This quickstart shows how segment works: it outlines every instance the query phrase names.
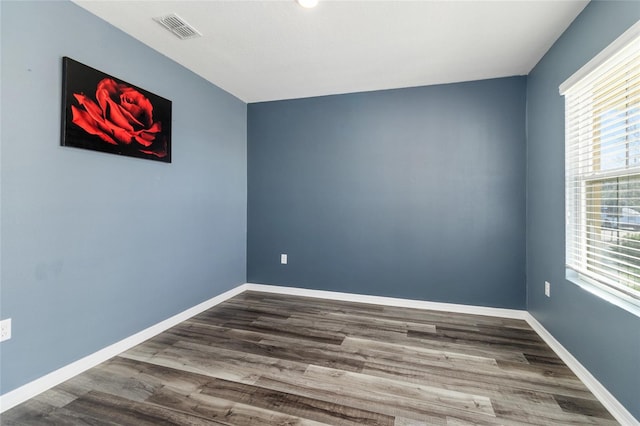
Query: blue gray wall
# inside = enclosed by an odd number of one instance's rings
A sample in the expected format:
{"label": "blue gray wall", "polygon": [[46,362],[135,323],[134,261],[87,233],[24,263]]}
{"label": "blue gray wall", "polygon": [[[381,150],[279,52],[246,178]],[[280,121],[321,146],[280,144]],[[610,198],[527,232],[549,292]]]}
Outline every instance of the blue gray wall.
{"label": "blue gray wall", "polygon": [[[246,281],[246,104],[69,2],[1,2],[2,101],[1,106],[1,316],[13,318],[13,338],[1,344],[1,393],[6,392],[139,331]],[[173,101],[173,164],[168,164],[71,148],[60,147],[61,57],[66,55]]]}
{"label": "blue gray wall", "polygon": [[[525,308],[525,110],[526,78],[516,77],[466,83],[252,104],[248,108],[248,281],[253,282],[476,305],[513,308]],[[289,254],[289,265],[280,265],[280,252]]]}
{"label": "blue gray wall", "polygon": [[[1,69],[0,194],[0,316],[13,318],[14,338],[0,345],[0,393],[4,393],[134,333],[247,280],[259,282],[418,299],[517,308],[525,307],[525,226],[526,221],[527,309],[640,419],[640,320],[584,291],[564,279],[564,110],[557,86],[640,17],[639,2],[592,2],[528,77],[526,115],[524,77],[249,105],[248,137],[246,105],[69,2],[0,2]],[[173,165],[59,147],[61,58],[66,55],[173,100]],[[543,281],[552,281],[552,299],[543,297]],[[247,160],[249,169],[249,219],[246,215]],[[289,253],[290,265],[279,265],[279,253]],[[525,115],[527,119],[528,144],[525,161]],[[525,177],[528,201],[525,221]],[[248,228],[248,260],[244,252]]]}
{"label": "blue gray wall", "polygon": [[[640,420],[640,318],[604,301],[565,279],[564,196],[564,99],[559,95],[558,86],[640,18],[640,2],[596,2],[589,4],[528,76],[527,215],[527,306],[529,311],[633,414]],[[552,282],[551,299],[544,296],[544,280]]]}

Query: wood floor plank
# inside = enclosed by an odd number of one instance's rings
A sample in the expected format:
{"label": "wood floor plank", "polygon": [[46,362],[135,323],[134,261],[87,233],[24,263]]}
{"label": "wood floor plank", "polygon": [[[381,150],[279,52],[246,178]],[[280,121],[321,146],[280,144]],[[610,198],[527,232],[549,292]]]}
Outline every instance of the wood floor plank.
{"label": "wood floor plank", "polygon": [[618,423],[614,420],[593,417],[585,413],[578,415],[572,415],[569,413],[559,413],[555,411],[537,411],[529,409],[527,405],[515,407],[505,404],[499,400],[494,400],[493,405],[497,416],[507,422],[518,424],[523,423],[537,425],[597,425],[602,426],[617,425]]}
{"label": "wood floor plank", "polygon": [[492,425],[617,425],[616,420],[524,320],[367,304],[250,291],[243,293],[200,314],[0,415],[0,425],[233,425],[297,425],[301,426],[344,425],[406,426],[425,425],[445,426]]}
{"label": "wood floor plank", "polygon": [[592,399],[571,397],[563,395],[554,395],[554,397],[562,409],[564,411],[568,413],[578,413],[601,419],[613,420],[613,417],[604,408],[599,402]]}
{"label": "wood floor plank", "polygon": [[222,398],[202,393],[185,393],[169,387],[165,387],[157,392],[149,401],[157,405],[171,408],[182,413],[204,418],[216,424],[258,426],[266,425],[321,426],[326,424],[300,417],[283,414],[275,410],[266,409],[256,405],[239,403],[226,398]]}
{"label": "wood floor plank", "polygon": [[362,410],[336,403],[329,402],[255,386],[245,385],[217,379],[211,382],[202,390],[203,394],[215,396],[275,410],[308,419],[315,420],[331,424],[352,425],[367,425],[392,426],[394,422],[394,417],[370,411]]}
{"label": "wood floor plank", "polygon": [[[429,411],[418,410],[405,407],[394,399],[384,400],[371,400],[368,392],[350,393],[343,392],[342,389],[332,388],[324,388],[311,380],[298,377],[281,377],[277,378],[261,377],[254,385],[270,389],[277,390],[288,393],[328,402],[340,401],[343,404],[355,408],[367,411],[374,411],[382,414],[396,417],[398,416],[424,422],[427,425],[446,425],[446,420],[444,415],[439,415]],[[478,423],[481,424],[499,424],[497,423]]]}
{"label": "wood floor plank", "polygon": [[[352,371],[358,371],[362,369],[364,361],[356,359],[341,352],[339,348],[331,349],[334,345],[321,344],[316,347],[308,348],[300,345],[297,339],[290,341],[296,346],[294,351],[291,345],[270,345],[252,338],[252,333],[264,338],[263,334],[243,330],[242,336],[237,333],[230,333],[223,328],[206,326],[196,322],[191,322],[184,327],[172,329],[168,333],[183,341],[228,349],[280,359],[320,365]],[[248,335],[249,341],[245,339]]]}
{"label": "wood floor plank", "polygon": [[486,403],[488,399],[478,398],[477,402],[472,395],[464,395],[457,393],[443,391],[431,394],[426,387],[410,387],[371,378],[353,382],[350,378],[333,377],[321,371],[303,376],[273,377],[264,376],[255,383],[258,386],[306,396],[311,398],[332,401],[338,399],[347,405],[367,410],[424,421],[428,424],[446,424],[445,419],[446,415],[450,415],[487,425],[502,424],[492,414]]}
{"label": "wood floor plank", "polygon": [[245,323],[236,319],[231,319],[221,324],[224,326],[244,330],[261,332],[266,334],[281,335],[297,338],[303,341],[308,340],[316,341],[324,343],[337,345],[341,344],[343,337],[329,331],[322,331],[309,327],[299,327],[293,326],[284,328],[279,324],[270,323],[264,321],[260,323],[253,321],[249,323]]}
{"label": "wood floor plank", "polygon": [[[529,364],[528,360],[522,352],[515,351],[502,348],[499,350],[489,348],[475,347],[468,345],[453,344],[449,342],[442,342],[438,340],[426,340],[402,338],[398,339],[388,337],[382,341],[368,339],[372,344],[380,348],[390,344],[396,347],[401,347],[410,348],[414,350],[423,350],[441,353],[445,353],[452,358],[457,354],[469,357],[481,358],[494,360],[494,362],[499,360],[517,362],[525,364]],[[355,337],[346,337],[345,342],[353,342]]]}
{"label": "wood floor plank", "polygon": [[536,344],[525,343],[509,339],[502,339],[485,335],[483,336],[478,333],[460,332],[438,329],[437,333],[426,333],[415,331],[406,332],[408,337],[419,339],[423,342],[436,342],[439,344],[449,344],[461,351],[465,351],[465,346],[475,350],[480,349],[487,349],[491,351],[507,351],[517,353],[526,353],[534,355],[549,356],[553,353],[549,348]]}
{"label": "wood floor plank", "polygon": [[[353,337],[346,337],[342,343],[341,348],[348,350],[350,349],[365,353],[372,357],[386,359],[386,357],[391,357],[389,361],[401,363],[407,361],[413,363],[424,363],[427,365],[448,365],[453,367],[462,368],[469,365],[469,369],[474,370],[479,367],[492,368],[498,369],[498,364],[496,360],[488,354],[484,356],[429,348],[430,347],[415,346],[385,341],[378,341]],[[524,357],[517,357],[518,362]]]}
{"label": "wood floor plank", "polygon": [[306,368],[306,364],[254,355],[226,349],[217,348],[181,341],[151,357],[139,357],[124,353],[119,356],[158,365],[200,374],[218,378],[237,381],[241,383],[252,384],[263,374],[269,372],[273,374],[303,374]]}
{"label": "wood floor plank", "polygon": [[592,395],[577,378],[570,378],[556,377],[537,372],[527,372],[527,374],[518,375],[487,367],[478,368],[474,370],[464,369],[449,365],[439,365],[431,364],[428,369],[419,364],[412,364],[405,362],[401,364],[390,364],[386,362],[379,362],[371,361],[366,363],[361,372],[365,374],[378,375],[385,377],[398,377],[409,382],[421,383],[425,382],[436,383],[446,388],[492,389],[498,388],[504,393],[522,390],[529,390],[548,393],[558,393],[570,397],[593,399]]}
{"label": "wood floor plank", "polygon": [[322,381],[324,386],[334,386],[345,392],[365,392],[371,397],[378,396],[382,399],[396,398],[396,401],[401,400],[408,406],[425,407],[435,412],[444,411],[439,408],[444,407],[459,411],[467,411],[475,414],[495,417],[489,398],[462,392],[448,390],[443,388],[424,385],[414,385],[398,380],[388,379],[370,375],[343,371],[311,365],[303,375],[307,378],[313,378],[316,383]]}
{"label": "wood floor plank", "polygon": [[[376,377],[395,379],[400,379],[408,383],[412,383],[421,385],[428,384],[446,389],[485,395],[495,398],[509,399],[514,398],[518,400],[523,395],[532,393],[551,395],[559,386],[552,384],[547,385],[534,382],[519,382],[515,380],[506,380],[496,376],[486,375],[481,371],[472,376],[467,373],[460,374],[448,369],[437,370],[432,368],[427,373],[424,370],[370,363],[360,373]],[[562,390],[563,394],[569,394],[561,396],[589,399],[590,393],[580,390]],[[553,405],[557,407],[557,403],[549,397],[549,401],[553,401]]]}
{"label": "wood floor plank", "polygon": [[156,404],[142,403],[133,401],[110,394],[92,391],[68,404],[65,408],[76,413],[79,418],[106,420],[118,424],[125,424],[143,426],[157,426],[182,425],[186,426],[209,425],[216,425],[225,424],[200,416],[192,415]]}
{"label": "wood floor plank", "polygon": [[48,414],[60,408],[52,405],[42,398],[33,398],[1,414],[0,415],[0,424],[8,426],[32,425],[35,424],[46,424],[45,419]]}

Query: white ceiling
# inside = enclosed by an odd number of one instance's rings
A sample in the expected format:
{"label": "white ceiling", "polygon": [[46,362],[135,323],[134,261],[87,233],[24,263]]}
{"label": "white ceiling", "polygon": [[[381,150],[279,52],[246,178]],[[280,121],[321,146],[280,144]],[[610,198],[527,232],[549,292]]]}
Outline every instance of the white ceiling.
{"label": "white ceiling", "polygon": [[[385,1],[367,0],[356,1],[322,0],[315,9],[304,9],[292,0],[167,1],[163,0],[113,1],[73,0],[79,5],[247,103],[384,89],[429,85],[527,74],[586,5],[589,0],[479,1]],[[200,38],[180,40],[151,18],[175,12],[204,35]]]}

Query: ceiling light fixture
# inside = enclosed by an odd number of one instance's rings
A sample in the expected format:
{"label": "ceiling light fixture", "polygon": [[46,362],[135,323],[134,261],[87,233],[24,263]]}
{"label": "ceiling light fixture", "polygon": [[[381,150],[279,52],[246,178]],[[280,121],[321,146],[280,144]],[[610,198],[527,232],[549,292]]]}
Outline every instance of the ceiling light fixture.
{"label": "ceiling light fixture", "polygon": [[296,0],[299,5],[305,8],[312,8],[318,5],[318,0]]}

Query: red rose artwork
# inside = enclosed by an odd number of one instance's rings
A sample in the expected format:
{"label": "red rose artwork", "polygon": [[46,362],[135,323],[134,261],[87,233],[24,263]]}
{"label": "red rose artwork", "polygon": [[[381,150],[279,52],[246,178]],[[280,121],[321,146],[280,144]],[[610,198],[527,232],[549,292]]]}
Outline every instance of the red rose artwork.
{"label": "red rose artwork", "polygon": [[170,124],[171,102],[165,99],[123,82],[68,58],[64,58],[64,102],[63,145],[80,147],[119,154],[170,162]]}

